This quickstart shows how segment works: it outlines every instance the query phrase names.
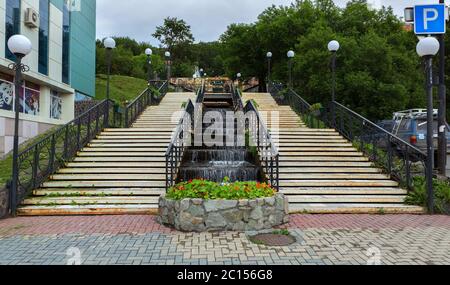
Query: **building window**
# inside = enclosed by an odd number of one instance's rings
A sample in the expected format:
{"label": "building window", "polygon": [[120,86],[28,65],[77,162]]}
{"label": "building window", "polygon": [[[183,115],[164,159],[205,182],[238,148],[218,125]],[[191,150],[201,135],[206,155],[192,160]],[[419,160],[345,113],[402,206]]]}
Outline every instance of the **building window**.
{"label": "building window", "polygon": [[50,118],[59,120],[61,119],[62,109],[62,99],[58,92],[52,90],[51,93],[51,103],[50,114]]}
{"label": "building window", "polygon": [[[40,86],[26,81],[20,90],[19,95],[20,100],[19,105],[19,112],[31,115],[39,115],[40,101]],[[11,78],[7,78],[7,76],[0,76],[0,110],[14,111],[15,93],[15,88]]]}
{"label": "building window", "polygon": [[38,67],[39,73],[43,74],[48,75],[49,48],[49,0],[39,0],[39,14],[40,18],[39,33],[39,63]]}
{"label": "building window", "polygon": [[67,2],[63,6],[63,42],[62,69],[62,81],[67,84],[71,83],[70,82],[70,15],[69,4],[71,3],[66,0],[65,2]]}
{"label": "building window", "polygon": [[5,29],[6,27],[5,36],[5,54],[6,58],[15,61],[15,55],[10,52],[8,48],[7,43],[10,37],[17,34],[20,34],[20,0],[6,0],[6,6]]}

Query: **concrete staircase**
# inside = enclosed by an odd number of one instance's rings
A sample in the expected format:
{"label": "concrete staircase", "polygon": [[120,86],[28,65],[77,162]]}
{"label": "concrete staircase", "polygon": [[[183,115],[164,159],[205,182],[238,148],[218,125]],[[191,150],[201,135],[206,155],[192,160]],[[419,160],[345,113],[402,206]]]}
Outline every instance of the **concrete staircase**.
{"label": "concrete staircase", "polygon": [[265,119],[269,129],[280,150],[280,191],[289,197],[291,212],[324,213],[424,213],[424,208],[404,205],[404,202],[407,192],[399,187],[398,183],[392,180],[379,169],[373,167],[372,163],[348,141],[333,129],[308,129],[290,106],[279,106],[269,93],[244,93],[243,98],[244,103],[252,98],[259,105],[259,109]]}
{"label": "concrete staircase", "polygon": [[33,196],[24,201],[18,211],[18,215],[63,215],[116,214],[147,214],[157,212],[158,197],[165,191],[165,153],[173,132],[182,113],[176,111],[182,111],[182,103],[195,98],[195,93],[168,93],[159,106],[150,106],[129,129],[106,129],[84,149],[78,153],[77,157],[54,175],[39,189],[34,191]]}

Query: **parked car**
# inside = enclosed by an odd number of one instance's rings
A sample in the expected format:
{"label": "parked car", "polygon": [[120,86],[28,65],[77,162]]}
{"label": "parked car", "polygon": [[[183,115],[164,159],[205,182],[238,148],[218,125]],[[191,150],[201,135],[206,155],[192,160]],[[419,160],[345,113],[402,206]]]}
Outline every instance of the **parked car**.
{"label": "parked car", "polygon": [[[427,114],[426,110],[418,109],[410,110],[394,113],[394,120],[395,124],[392,132],[400,138],[406,141],[420,149],[426,152],[427,148],[427,129],[428,125],[427,118]],[[436,150],[438,143],[438,110],[434,110],[433,132],[434,140],[434,146]],[[450,127],[447,123],[447,139],[450,143]]]}

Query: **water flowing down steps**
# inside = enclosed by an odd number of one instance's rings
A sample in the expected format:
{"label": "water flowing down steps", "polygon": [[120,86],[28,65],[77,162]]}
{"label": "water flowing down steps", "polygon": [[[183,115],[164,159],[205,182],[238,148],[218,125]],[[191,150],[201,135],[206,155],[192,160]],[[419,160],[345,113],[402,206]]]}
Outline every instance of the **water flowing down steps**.
{"label": "water flowing down steps", "polygon": [[[101,214],[143,214],[156,213],[159,196],[165,192],[165,154],[178,120],[173,120],[172,116],[178,111],[182,111],[182,104],[190,99],[195,99],[195,93],[168,93],[159,105],[148,107],[132,126],[126,129],[107,129],[82,150],[72,162],[67,163],[66,168],[61,169],[37,190],[33,191],[33,196],[24,201],[18,211],[18,215],[78,215]],[[179,119],[181,113],[174,117]]]}
{"label": "water flowing down steps", "polygon": [[243,93],[243,101],[253,100],[259,105],[259,109],[265,119],[274,141],[278,143],[280,154],[280,191],[288,196],[292,213],[326,213],[425,213],[422,207],[408,206],[404,204],[407,191],[400,188],[397,182],[393,181],[379,169],[375,168],[369,160],[348,141],[333,129],[308,129],[290,106],[279,106],[269,93]]}

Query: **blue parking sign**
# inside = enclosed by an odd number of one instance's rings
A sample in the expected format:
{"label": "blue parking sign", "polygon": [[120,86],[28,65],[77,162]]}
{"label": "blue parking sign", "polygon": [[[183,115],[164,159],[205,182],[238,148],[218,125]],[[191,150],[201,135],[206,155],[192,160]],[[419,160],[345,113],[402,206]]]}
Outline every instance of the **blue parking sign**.
{"label": "blue parking sign", "polygon": [[421,35],[426,34],[442,34],[446,33],[446,8],[445,4],[436,4],[434,5],[419,5],[414,7],[414,12],[415,34]]}

